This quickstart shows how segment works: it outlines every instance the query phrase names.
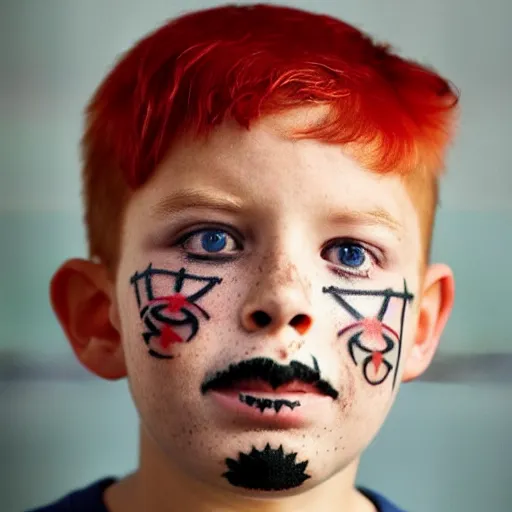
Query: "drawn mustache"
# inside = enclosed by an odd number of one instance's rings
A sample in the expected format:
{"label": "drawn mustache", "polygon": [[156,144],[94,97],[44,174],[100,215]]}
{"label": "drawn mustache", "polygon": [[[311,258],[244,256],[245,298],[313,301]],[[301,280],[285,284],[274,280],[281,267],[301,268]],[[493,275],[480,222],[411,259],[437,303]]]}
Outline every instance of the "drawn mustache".
{"label": "drawn mustache", "polygon": [[314,369],[298,361],[292,361],[287,365],[282,365],[269,358],[262,358],[254,358],[230,365],[226,370],[219,372],[205,380],[201,387],[201,392],[204,394],[209,391],[236,387],[236,384],[248,380],[258,380],[269,384],[274,390],[292,382],[298,382],[312,386],[321,393],[336,399],[339,394],[329,382],[321,378],[319,366],[315,358],[313,357]]}

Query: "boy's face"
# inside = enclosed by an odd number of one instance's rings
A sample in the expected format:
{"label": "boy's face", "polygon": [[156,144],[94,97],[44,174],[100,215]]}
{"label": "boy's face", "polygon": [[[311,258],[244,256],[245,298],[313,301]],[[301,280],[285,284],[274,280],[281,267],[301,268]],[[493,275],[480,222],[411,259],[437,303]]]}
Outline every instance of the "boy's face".
{"label": "boy's face", "polygon": [[146,186],[136,193],[127,206],[112,316],[121,334],[131,390],[142,421],[143,433],[177,468],[204,481],[250,493],[254,489],[295,491],[313,486],[355,461],[381,427],[414,351],[420,308],[421,287],[419,262],[423,254],[418,215],[409,194],[398,176],[383,177],[364,170],[344,155],[340,148],[312,140],[292,141],[284,135],[277,119],[266,119],[248,131],[224,124],[206,141],[180,140]]}

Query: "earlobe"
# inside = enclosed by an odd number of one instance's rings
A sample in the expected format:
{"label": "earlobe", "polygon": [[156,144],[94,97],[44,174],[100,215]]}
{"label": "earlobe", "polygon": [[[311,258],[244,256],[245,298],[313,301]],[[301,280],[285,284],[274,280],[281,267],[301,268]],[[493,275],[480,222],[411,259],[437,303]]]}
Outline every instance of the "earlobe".
{"label": "earlobe", "polygon": [[420,302],[418,310],[418,322],[413,345],[404,364],[404,369],[402,381],[406,382],[416,379],[427,369],[434,356],[440,341],[441,336],[452,310],[454,301],[455,290],[454,275],[448,266],[440,264],[430,265],[425,274],[423,290],[420,296]]}
{"label": "earlobe", "polygon": [[111,319],[113,308],[110,289],[112,286],[108,279],[106,270],[103,265],[82,259],[72,259],[64,263],[55,273],[50,283],[50,296],[52,307],[79,361],[89,370],[99,376],[111,380],[119,379],[126,376],[126,369],[119,330],[119,326],[115,326]]}

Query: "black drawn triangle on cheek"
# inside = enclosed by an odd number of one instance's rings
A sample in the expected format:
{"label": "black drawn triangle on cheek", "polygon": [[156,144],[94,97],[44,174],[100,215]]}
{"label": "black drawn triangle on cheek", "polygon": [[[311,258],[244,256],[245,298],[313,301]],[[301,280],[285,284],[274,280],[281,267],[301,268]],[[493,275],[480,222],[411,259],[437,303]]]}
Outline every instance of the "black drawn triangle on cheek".
{"label": "black drawn triangle on cheek", "polygon": [[[218,277],[206,277],[189,274],[183,267],[178,271],[154,268],[151,264],[142,272],[135,272],[130,279],[130,283],[133,287],[141,319],[144,326],[142,336],[144,343],[148,346],[150,355],[159,359],[173,358],[169,353],[175,345],[191,341],[197,335],[200,325],[200,320],[207,321],[210,317],[206,310],[195,302],[223,280]],[[186,296],[183,291],[187,282],[193,282],[194,286],[189,290],[192,295]]]}

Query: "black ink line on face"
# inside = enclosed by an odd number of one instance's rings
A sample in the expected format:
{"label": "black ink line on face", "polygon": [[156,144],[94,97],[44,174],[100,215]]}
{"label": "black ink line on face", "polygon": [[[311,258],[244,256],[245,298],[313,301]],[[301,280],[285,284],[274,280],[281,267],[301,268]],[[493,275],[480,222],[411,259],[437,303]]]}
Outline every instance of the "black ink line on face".
{"label": "black ink line on face", "polygon": [[[196,302],[218,284],[223,280],[217,277],[206,277],[190,274],[183,268],[176,272],[163,269],[154,269],[151,264],[142,272],[137,272],[131,277],[130,282],[134,289],[140,317],[143,321],[146,330],[142,334],[143,339],[148,348],[148,354],[158,359],[173,359],[171,354],[162,353],[157,349],[168,349],[172,344],[182,342],[189,342],[197,335],[199,328],[199,320],[197,315],[201,314],[206,320],[210,319],[209,314],[200,306]],[[153,276],[162,276],[174,278],[174,286],[171,294],[163,297],[154,297]],[[183,287],[187,280],[204,283],[196,292],[188,296],[181,294]],[[175,329],[176,327],[185,328],[189,335],[184,338]],[[149,346],[153,338],[159,339],[160,347]]]}
{"label": "black ink line on face", "polygon": [[[362,370],[365,380],[372,385],[382,384],[387,378],[393,367],[383,356],[394,348],[395,343],[388,334],[394,332],[389,328],[381,324],[392,297],[402,299],[402,308],[399,333],[394,333],[398,349],[397,362],[393,378],[392,388],[395,388],[402,346],[402,338],[406,304],[415,297],[408,292],[406,281],[404,279],[404,292],[396,292],[391,289],[377,290],[363,290],[343,289],[335,287],[324,287],[322,291],[332,296],[335,301],[339,304],[357,320],[356,324],[348,328],[360,329],[351,336],[348,342],[348,349],[352,360],[357,366],[357,361],[354,351],[355,347],[369,354],[362,362]],[[362,296],[383,297],[383,301],[375,319],[366,318],[345,300],[344,296]],[[382,341],[387,345],[383,350],[375,351],[370,350],[363,345],[360,338],[365,328],[365,321],[375,320],[381,331]],[[380,379],[374,380],[370,377],[368,368],[371,363],[377,370],[382,364],[387,370]],[[344,329],[339,333],[347,331]]]}
{"label": "black ink line on face", "polygon": [[248,380],[265,382],[274,390],[292,382],[302,383],[311,386],[323,394],[337,400],[339,393],[327,381],[322,379],[316,360],[315,369],[297,361],[292,361],[287,365],[282,365],[269,358],[252,358],[229,366],[226,370],[218,372],[204,381],[200,389],[203,394],[211,390],[217,390],[236,389],[236,385]]}
{"label": "black ink line on face", "polygon": [[314,371],[319,373],[320,375],[320,369],[316,358],[312,355]]}
{"label": "black ink line on face", "polygon": [[406,307],[406,302],[412,300],[414,296],[407,292],[407,284],[404,278],[404,292],[405,296],[403,301],[402,308],[400,324],[399,341],[398,351],[397,366],[393,379],[393,388],[395,387],[398,371],[398,366],[400,361],[402,346],[402,338]]}
{"label": "black ink line on face", "polygon": [[358,365],[354,350],[356,347],[360,350],[371,355],[365,358],[362,364],[362,370],[365,380],[371,385],[378,385],[383,383],[387,378],[393,367],[387,360],[383,358],[383,355],[389,352],[394,348],[395,344],[387,335],[383,334],[381,335],[386,344],[386,348],[378,352],[379,356],[381,359],[379,365],[384,365],[387,370],[380,380],[374,380],[370,377],[368,367],[370,364],[374,363],[374,355],[375,353],[367,348],[361,343],[360,338],[362,331],[359,331],[350,338],[348,342],[348,349],[352,360],[356,366]]}
{"label": "black ink line on face", "polygon": [[225,462],[229,470],[221,475],[228,480],[233,486],[242,487],[248,489],[268,491],[280,491],[298,487],[310,477],[305,471],[309,461],[296,462],[297,453],[292,452],[285,455],[282,445],[273,450],[268,443],[263,451],[253,447],[250,453],[239,452],[238,460],[227,458]]}
{"label": "black ink line on face", "polygon": [[171,359],[174,357],[171,355],[163,355],[153,350],[154,349],[149,349],[148,351],[149,355],[158,359]]}
{"label": "black ink line on face", "polygon": [[296,407],[300,406],[300,401],[291,401],[284,399],[275,399],[261,398],[255,397],[251,395],[239,393],[239,400],[243,403],[255,408],[259,409],[262,413],[266,409],[273,409],[277,414],[284,405],[292,410]]}

